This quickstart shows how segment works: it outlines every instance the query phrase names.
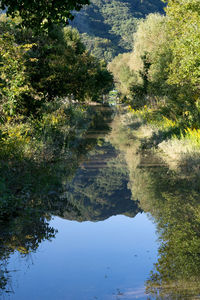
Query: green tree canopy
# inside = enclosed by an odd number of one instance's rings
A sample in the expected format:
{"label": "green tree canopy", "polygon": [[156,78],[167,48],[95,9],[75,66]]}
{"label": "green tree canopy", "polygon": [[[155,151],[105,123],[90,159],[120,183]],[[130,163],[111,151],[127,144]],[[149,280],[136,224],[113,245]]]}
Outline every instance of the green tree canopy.
{"label": "green tree canopy", "polygon": [[80,38],[78,31],[69,26],[64,29],[57,25],[53,25],[47,32],[42,31],[34,34],[33,30],[26,28],[22,30],[17,27],[15,22],[3,16],[0,19],[0,88],[0,110],[3,114],[14,115],[19,113],[28,116],[33,114],[36,115],[43,104],[48,101],[55,101],[56,97],[74,99],[83,102],[97,100],[105,94],[112,88],[113,82],[112,75],[108,72],[104,63],[100,62],[86,51],[85,47]]}
{"label": "green tree canopy", "polygon": [[84,4],[89,4],[89,0],[52,0],[48,1],[44,0],[36,0],[38,1],[30,0],[2,0],[0,3],[0,9],[5,10],[7,7],[7,15],[14,17],[18,14],[22,19],[22,25],[29,27],[38,29],[42,27],[46,28],[50,27],[52,23],[66,24],[68,21],[73,19],[72,11],[75,10],[79,11]]}

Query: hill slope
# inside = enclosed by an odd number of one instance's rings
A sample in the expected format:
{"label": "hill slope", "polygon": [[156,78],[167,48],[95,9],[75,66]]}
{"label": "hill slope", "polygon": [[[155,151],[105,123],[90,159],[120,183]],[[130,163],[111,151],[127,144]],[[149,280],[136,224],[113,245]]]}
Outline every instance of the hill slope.
{"label": "hill slope", "polygon": [[93,54],[99,58],[103,58],[107,61],[111,61],[117,54],[131,50],[133,41],[132,37],[137,25],[138,19],[143,18],[148,14],[156,12],[163,13],[164,3],[160,0],[91,0],[91,4],[85,7],[79,12],[75,13],[76,17],[72,23],[72,26],[76,27],[82,35],[82,38],[88,48]]}

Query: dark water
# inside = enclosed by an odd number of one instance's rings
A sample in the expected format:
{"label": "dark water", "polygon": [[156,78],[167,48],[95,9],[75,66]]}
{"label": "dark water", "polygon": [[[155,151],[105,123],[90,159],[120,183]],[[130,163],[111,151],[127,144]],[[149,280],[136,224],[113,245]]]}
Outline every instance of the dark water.
{"label": "dark water", "polygon": [[[127,160],[127,151],[132,145],[124,139],[120,140],[120,136],[113,136],[109,123],[112,119],[109,111],[100,113],[95,123],[88,133],[83,142],[73,154],[71,160],[58,162],[53,167],[33,168],[29,179],[22,179],[27,187],[25,196],[26,206],[21,201],[12,213],[11,219],[6,210],[0,226],[0,289],[0,299],[23,300],[47,300],[132,299],[198,299],[200,293],[199,282],[200,260],[200,221],[199,178],[198,173],[182,170],[178,172],[172,171],[158,160],[145,154],[135,160],[131,155]],[[39,184],[30,188],[30,181],[35,183],[35,179]]]}

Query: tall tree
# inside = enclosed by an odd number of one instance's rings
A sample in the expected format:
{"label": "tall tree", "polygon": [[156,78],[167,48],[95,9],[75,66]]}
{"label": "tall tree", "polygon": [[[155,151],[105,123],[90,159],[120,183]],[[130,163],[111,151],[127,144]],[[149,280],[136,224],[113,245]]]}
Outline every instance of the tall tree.
{"label": "tall tree", "polygon": [[60,24],[64,24],[68,23],[68,21],[73,19],[72,11],[75,10],[79,11],[83,5],[89,4],[89,0],[48,0],[50,1],[42,0],[2,0],[0,3],[0,9],[4,10],[7,9],[7,15],[14,17],[18,14],[22,19],[22,25],[33,28],[37,29],[42,27],[43,28],[50,28],[52,23]]}
{"label": "tall tree", "polygon": [[200,72],[199,68],[200,60],[199,54],[200,48],[200,2],[197,0],[185,0],[181,1],[179,0],[168,0],[168,5],[166,10],[168,18],[168,29],[171,41],[170,46],[172,50],[173,55],[173,59],[172,63],[170,67],[171,74],[170,75],[170,81],[181,86],[185,84],[189,84],[199,89],[199,80]]}
{"label": "tall tree", "polygon": [[200,111],[200,55],[199,57],[200,49],[200,2],[197,0],[167,0],[168,4],[166,10],[168,20],[167,29],[170,42],[169,45],[172,55],[172,60],[169,66],[169,74],[168,83],[172,86],[176,86],[177,90],[176,97],[173,96],[173,100],[172,104],[185,123],[187,122],[188,126],[199,127]]}

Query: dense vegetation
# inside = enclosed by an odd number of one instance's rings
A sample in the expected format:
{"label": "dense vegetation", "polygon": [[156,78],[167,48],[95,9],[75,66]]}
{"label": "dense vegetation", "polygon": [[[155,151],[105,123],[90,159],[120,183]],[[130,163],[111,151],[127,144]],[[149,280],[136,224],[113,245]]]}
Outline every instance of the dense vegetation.
{"label": "dense vegetation", "polygon": [[[133,114],[137,109],[144,110],[144,121],[149,123],[157,138],[154,139],[157,146],[167,138],[173,137],[173,139],[160,145],[165,152],[170,152],[170,147],[176,147],[179,143],[179,148],[185,149],[184,152],[188,152],[185,147],[188,141],[193,143],[194,147],[199,148],[200,108],[199,103],[200,99],[199,80],[200,76],[199,63],[200,63],[199,56],[200,43],[199,28],[200,20],[199,13],[200,5],[197,0],[191,1],[175,1],[171,0],[167,1],[166,12],[166,16],[155,14],[149,14],[145,20],[140,21],[139,25],[134,37],[133,51],[129,53],[119,55],[109,64],[109,69],[113,72],[118,90],[120,92],[123,99],[131,104]],[[155,132],[158,130],[163,131],[163,127],[165,127],[163,136]]]}
{"label": "dense vegetation", "polygon": [[7,10],[7,14],[12,17],[19,16],[23,19],[21,25],[31,28],[37,31],[41,30],[41,28],[48,28],[52,26],[52,24],[66,24],[68,21],[74,19],[71,11],[76,10],[80,10],[84,4],[89,4],[89,0],[66,0],[58,1],[60,0],[52,1],[52,0],[47,2],[44,0],[37,1],[29,0],[19,0],[15,1],[9,0],[1,0],[0,5],[0,9]]}
{"label": "dense vegetation", "polygon": [[49,226],[50,214],[62,210],[55,200],[61,191],[64,180],[69,180],[77,166],[82,154],[77,150],[81,147],[82,137],[90,126],[96,114],[94,110],[83,104],[89,101],[97,100],[112,87],[112,75],[106,70],[106,66],[93,57],[89,55],[80,39],[78,32],[70,27],[64,29],[62,25],[72,19],[71,10],[79,10],[83,4],[87,4],[88,0],[66,1],[19,1],[1,0],[0,8],[7,11],[8,17],[1,13],[0,20],[0,298],[3,291],[7,293],[12,291],[9,286],[10,274],[5,265],[10,255],[16,251],[24,255],[36,250],[42,241],[52,239],[55,235],[55,230]]}
{"label": "dense vegetation", "polygon": [[1,95],[2,111],[6,114],[12,115],[12,112],[16,112],[26,114],[36,113],[39,107],[46,102],[50,101],[56,97],[71,97],[75,100],[83,101],[96,99],[109,89],[111,85],[106,85],[107,82],[112,84],[112,78],[106,70],[105,65],[101,65],[97,60],[88,54],[84,47],[76,30],[69,27],[62,29],[57,26],[52,27],[47,33],[43,32],[34,35],[30,29],[19,30],[14,22],[2,17],[0,25],[1,37]]}
{"label": "dense vegetation", "polygon": [[[87,108],[72,104],[73,99],[79,103],[100,99],[112,86],[112,77],[106,69],[106,65],[101,63],[87,52],[76,29],[69,27],[64,28],[57,23],[72,17],[69,10],[79,8],[88,1],[71,1],[66,5],[61,17],[59,10],[56,15],[52,7],[42,10],[43,1],[36,4],[41,5],[41,9],[32,14],[33,4],[29,2],[20,2],[15,5],[10,1],[1,1],[1,8],[8,6],[7,13],[12,16],[17,15],[21,16],[14,19],[1,15],[0,24],[0,86],[0,117],[1,125],[0,132],[1,156],[8,157],[16,156],[20,153],[20,158],[33,157],[39,148],[43,154],[44,149],[52,148],[50,152],[54,153],[53,147],[56,138],[61,137],[56,146],[60,143],[60,151],[67,144],[73,134],[74,129],[81,119],[86,119]],[[52,19],[45,24],[47,18]],[[27,7],[26,14],[23,7]],[[45,15],[49,13],[49,18]]]}
{"label": "dense vegetation", "polygon": [[82,35],[82,39],[92,54],[99,58],[104,59],[107,61],[111,61],[117,54],[131,50],[133,41],[133,34],[137,28],[138,19],[144,18],[147,14],[155,12],[163,13],[163,7],[164,5],[161,0],[125,0],[92,0],[90,5],[85,7],[80,12],[76,13],[76,17],[72,23],[73,26],[77,28]]}

